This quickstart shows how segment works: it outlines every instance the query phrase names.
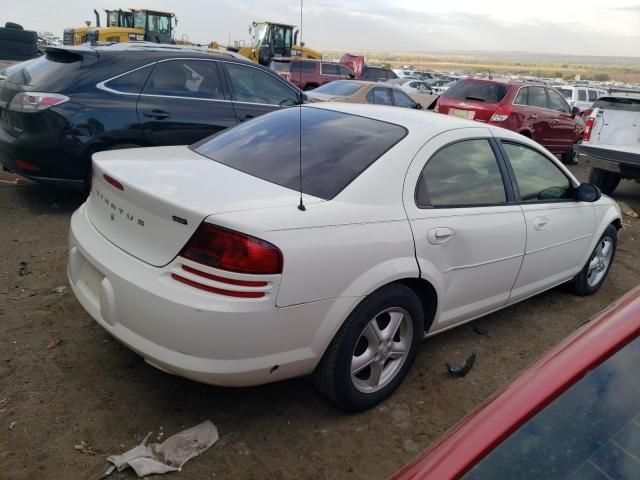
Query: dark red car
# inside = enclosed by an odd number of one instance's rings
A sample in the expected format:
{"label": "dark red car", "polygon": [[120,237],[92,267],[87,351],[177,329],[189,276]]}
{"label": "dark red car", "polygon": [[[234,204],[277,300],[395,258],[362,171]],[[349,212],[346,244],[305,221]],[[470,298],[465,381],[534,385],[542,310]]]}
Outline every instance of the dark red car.
{"label": "dark red car", "polygon": [[282,77],[304,90],[309,90],[325,84],[335,80],[351,79],[355,78],[354,72],[344,65],[333,62],[317,60],[285,58],[276,58],[270,63],[270,68]]}
{"label": "dark red car", "polygon": [[573,145],[579,141],[585,128],[585,123],[580,117],[577,109],[572,109],[561,94],[554,89],[541,84],[468,78],[457,81],[439,97],[435,110],[439,112],[500,126],[522,134],[536,141],[553,153],[562,155],[564,161],[569,162],[573,160]]}
{"label": "dark red car", "polygon": [[526,480],[640,480],[640,384],[638,370],[640,363],[640,287],[637,287],[582,327],[450,430],[438,442],[395,475],[392,480],[426,479],[449,480],[509,479]]}

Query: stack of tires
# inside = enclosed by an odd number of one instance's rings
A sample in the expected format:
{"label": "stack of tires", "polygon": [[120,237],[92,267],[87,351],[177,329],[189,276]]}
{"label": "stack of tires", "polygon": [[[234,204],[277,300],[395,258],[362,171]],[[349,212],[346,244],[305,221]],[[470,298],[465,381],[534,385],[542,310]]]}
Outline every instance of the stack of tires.
{"label": "stack of tires", "polygon": [[7,22],[4,28],[0,28],[0,60],[15,60],[19,61],[31,59],[41,54],[38,48],[38,36],[37,32],[24,30],[23,27],[15,23]]}

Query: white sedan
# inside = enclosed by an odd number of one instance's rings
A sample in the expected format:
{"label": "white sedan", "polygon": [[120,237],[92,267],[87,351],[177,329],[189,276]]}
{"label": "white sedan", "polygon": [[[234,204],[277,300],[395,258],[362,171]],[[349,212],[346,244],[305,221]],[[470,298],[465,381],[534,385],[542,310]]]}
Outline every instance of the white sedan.
{"label": "white sedan", "polygon": [[72,217],[68,277],[78,301],[103,328],[161,370],[211,384],[244,387],[313,373],[317,386],[340,407],[351,411],[369,408],[390,395],[406,376],[424,335],[434,335],[567,282],[581,295],[593,293],[602,285],[613,260],[621,217],[616,204],[589,184],[581,185],[552,154],[528,138],[506,130],[448,116],[383,106],[331,103],[284,109],[253,120],[188,147],[165,147],[105,152],[94,155],[91,195]]}

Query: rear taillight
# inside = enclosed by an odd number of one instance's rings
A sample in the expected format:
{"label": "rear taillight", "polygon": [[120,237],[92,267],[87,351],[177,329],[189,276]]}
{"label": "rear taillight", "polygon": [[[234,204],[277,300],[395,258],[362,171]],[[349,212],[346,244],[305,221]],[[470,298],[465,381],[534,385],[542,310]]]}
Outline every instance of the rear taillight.
{"label": "rear taillight", "polygon": [[583,141],[589,141],[590,137],[595,121],[595,117],[592,116],[587,119],[585,129],[583,133]]}
{"label": "rear taillight", "polygon": [[282,272],[283,258],[281,251],[274,245],[258,238],[205,223],[202,223],[178,255],[187,259],[212,267],[233,272],[249,274],[278,274]]}
{"label": "rear taillight", "polygon": [[52,107],[68,101],[69,97],[58,94],[34,92],[25,92],[16,94],[10,103],[8,109],[12,111],[27,113],[35,113]]}
{"label": "rear taillight", "polygon": [[490,119],[491,122],[500,122],[504,121],[508,119],[512,112],[511,106],[507,105],[500,105],[493,114]]}
{"label": "rear taillight", "polygon": [[40,170],[40,168],[36,165],[30,162],[23,160],[18,160],[15,160],[15,163],[16,167],[22,170],[27,171],[31,171],[36,172]]}

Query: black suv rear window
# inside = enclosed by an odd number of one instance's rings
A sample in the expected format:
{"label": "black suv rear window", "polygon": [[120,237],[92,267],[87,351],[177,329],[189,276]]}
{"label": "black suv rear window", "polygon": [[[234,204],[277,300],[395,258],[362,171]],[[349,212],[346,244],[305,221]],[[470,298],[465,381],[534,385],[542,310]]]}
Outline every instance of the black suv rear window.
{"label": "black suv rear window", "polygon": [[480,102],[493,103],[500,102],[508,91],[509,86],[505,84],[490,82],[471,80],[460,80],[446,90],[443,96],[458,100],[467,100]]}
{"label": "black suv rear window", "polygon": [[[333,111],[310,107],[284,109],[265,115],[211,137],[191,146],[192,150],[210,159],[264,180],[295,190],[299,190],[300,153],[302,157],[302,192],[327,200],[335,196],[387,151],[402,139],[407,133],[403,127],[390,123]],[[300,140],[300,122],[302,127],[302,137]]]}

